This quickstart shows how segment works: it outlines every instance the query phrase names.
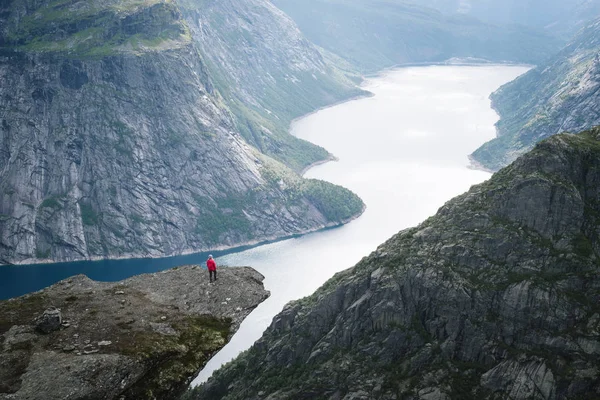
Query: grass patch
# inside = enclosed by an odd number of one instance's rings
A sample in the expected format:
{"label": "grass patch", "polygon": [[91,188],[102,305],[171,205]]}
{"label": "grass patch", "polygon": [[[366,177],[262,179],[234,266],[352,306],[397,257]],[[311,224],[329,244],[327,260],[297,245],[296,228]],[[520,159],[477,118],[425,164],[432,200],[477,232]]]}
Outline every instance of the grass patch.
{"label": "grass patch", "polygon": [[129,398],[162,398],[176,390],[182,390],[180,383],[192,376],[205,365],[212,355],[224,346],[230,335],[231,319],[221,319],[210,316],[187,317],[173,325],[174,329],[179,332],[180,336],[167,336],[152,332],[129,332],[125,340],[118,343],[121,353],[144,360],[154,366],[147,374],[124,394]]}
{"label": "grass patch", "polygon": [[99,215],[94,210],[91,205],[81,202],[79,204],[81,212],[81,216],[83,225],[90,226],[94,226],[98,224],[98,219]]}
{"label": "grass patch", "polygon": [[59,210],[63,208],[63,204],[60,202],[60,198],[55,196],[51,196],[43,200],[41,204],[40,203],[40,208],[49,208],[55,210]]}
{"label": "grass patch", "polygon": [[0,334],[4,334],[6,332],[14,325],[19,325],[30,322],[36,317],[42,314],[49,305],[47,298],[42,294],[32,294],[24,297],[12,300],[0,301]]}

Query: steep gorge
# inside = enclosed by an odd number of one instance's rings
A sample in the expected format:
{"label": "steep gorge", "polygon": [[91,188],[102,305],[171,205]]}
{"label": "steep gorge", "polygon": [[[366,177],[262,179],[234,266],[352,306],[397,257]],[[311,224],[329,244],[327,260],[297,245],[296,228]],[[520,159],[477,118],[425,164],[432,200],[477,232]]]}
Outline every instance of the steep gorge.
{"label": "steep gorge", "polygon": [[204,386],[188,394],[191,399],[461,399],[597,399],[600,395],[600,374],[597,367],[600,360],[600,261],[600,127],[579,135],[560,135],[550,138],[481,185],[448,202],[438,213],[417,227],[400,232],[352,268],[336,275],[313,295],[289,304],[274,320],[264,335],[252,348],[221,369]]}

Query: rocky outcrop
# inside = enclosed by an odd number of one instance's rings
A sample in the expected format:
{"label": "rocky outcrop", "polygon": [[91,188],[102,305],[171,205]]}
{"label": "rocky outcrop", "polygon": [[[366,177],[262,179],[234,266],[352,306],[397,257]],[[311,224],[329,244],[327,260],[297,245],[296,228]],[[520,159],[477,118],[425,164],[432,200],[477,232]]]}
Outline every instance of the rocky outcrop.
{"label": "rocky outcrop", "polygon": [[497,138],[487,143],[474,152],[471,157],[475,164],[486,169],[495,170],[507,165],[519,156],[530,150],[538,142],[549,136],[563,132],[578,132],[600,124],[600,18],[584,28],[573,41],[557,55],[547,62],[512,82],[505,85],[491,96],[493,106],[502,118],[497,124]]}
{"label": "rocky outcrop", "polygon": [[442,62],[452,58],[473,58],[504,62],[508,61],[537,64],[559,50],[563,42],[542,32],[515,25],[501,26],[485,23],[472,17],[460,14],[444,15],[436,10],[418,5],[420,1],[403,2],[387,0],[353,0],[347,1],[325,0],[306,0],[301,2],[293,0],[273,0],[274,4],[293,18],[307,38],[326,50],[335,54],[364,71],[375,71],[400,64]]}
{"label": "rocky outcrop", "polygon": [[54,331],[59,330],[62,324],[62,314],[60,310],[54,307],[51,307],[45,311],[42,315],[35,320],[35,329],[39,332],[48,334]]}
{"label": "rocky outcrop", "polygon": [[[43,0],[31,2],[0,2],[0,236],[0,264],[124,257],[157,257],[255,243],[337,225],[358,215],[364,207],[360,199],[345,189],[318,181],[304,180],[280,163],[248,144],[239,128],[242,121],[263,124],[291,117],[273,111],[269,119],[240,113],[232,107],[227,90],[251,78],[232,69],[224,82],[211,72],[209,55],[203,52],[202,36],[220,28],[220,24],[191,32],[185,17],[209,5],[154,1],[70,2]],[[251,71],[267,73],[265,46],[247,46],[254,51],[246,57],[238,41],[230,37],[228,42],[207,38],[205,46],[218,42],[222,51],[236,49],[237,69],[252,63]],[[299,169],[317,159],[327,157],[327,153],[303,142],[286,156],[278,157]],[[305,48],[288,50],[289,62],[301,69],[311,46],[292,34]],[[267,153],[285,152],[287,140],[281,134],[270,141],[266,129],[256,139],[273,147]],[[263,89],[263,85],[247,86],[245,101]],[[240,8],[240,13],[254,11],[260,16],[264,8]],[[338,86],[352,95],[354,89],[338,82]],[[268,93],[260,93],[255,101],[268,97]],[[288,99],[294,96],[294,87],[289,87]],[[290,143],[301,143],[286,133]],[[281,30],[292,24],[285,18]],[[245,0],[241,3],[256,4],[258,0]],[[311,63],[305,69],[316,73]]]}
{"label": "rocky outcrop", "polygon": [[[164,272],[139,276],[115,283],[95,282],[83,276],[76,276],[37,293],[14,299],[0,302],[0,399],[175,399],[214,353],[226,344],[241,322],[269,294],[263,288],[261,275],[250,268],[220,268],[218,281],[209,284],[207,271],[197,266],[187,266]],[[45,328],[52,324],[52,329],[40,330],[40,318]],[[45,311],[50,305],[53,309]]]}
{"label": "rocky outcrop", "polygon": [[445,204],[436,215],[419,226],[397,234],[354,267],[335,276],[310,297],[291,303],[277,316],[263,336],[249,351],[221,369],[202,387],[187,395],[193,399],[508,399],[595,399],[600,397],[600,195],[600,127],[580,135],[558,135],[542,143],[489,180]]}

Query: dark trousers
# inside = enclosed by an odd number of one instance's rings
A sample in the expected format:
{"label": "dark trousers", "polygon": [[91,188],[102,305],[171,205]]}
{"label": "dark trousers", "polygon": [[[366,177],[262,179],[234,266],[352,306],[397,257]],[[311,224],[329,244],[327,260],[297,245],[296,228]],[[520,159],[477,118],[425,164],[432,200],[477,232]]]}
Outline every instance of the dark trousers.
{"label": "dark trousers", "polygon": [[211,283],[213,280],[213,275],[214,277],[215,282],[217,279],[217,272],[216,270],[214,271],[209,270],[209,279]]}

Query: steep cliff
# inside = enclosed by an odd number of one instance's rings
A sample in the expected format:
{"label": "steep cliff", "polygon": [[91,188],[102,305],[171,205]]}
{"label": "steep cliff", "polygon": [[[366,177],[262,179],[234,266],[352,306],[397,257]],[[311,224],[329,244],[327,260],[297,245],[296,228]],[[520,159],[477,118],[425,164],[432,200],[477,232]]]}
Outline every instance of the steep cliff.
{"label": "steep cliff", "polygon": [[42,291],[18,298],[0,302],[0,400],[105,399],[176,399],[207,361],[228,342],[246,316],[269,295],[263,288],[261,275],[250,268],[220,268],[218,281],[209,284],[207,274],[198,266],[187,266],[155,274],[142,275],[115,283],[95,282],[82,275],[62,281]]}
{"label": "steep cliff", "polygon": [[405,63],[444,61],[451,58],[477,58],[499,61],[537,63],[559,50],[562,42],[542,32],[519,26],[499,26],[488,24],[467,15],[446,15],[434,9],[415,5],[415,1],[371,0],[308,0],[300,2],[292,0],[274,0],[273,3],[291,16],[308,39],[327,50],[340,56],[363,70],[370,71]]}
{"label": "steep cliff", "polygon": [[[163,256],[273,239],[338,224],[359,214],[364,206],[354,194],[342,188],[314,180],[304,180],[283,165],[247,144],[240,132],[242,121],[255,128],[261,120],[254,116],[244,116],[230,106],[234,101],[222,97],[253,77],[237,73],[248,65],[262,78],[275,66],[268,64],[268,43],[248,47],[246,56],[236,37],[220,44],[239,65],[228,71],[228,81],[216,83],[209,56],[202,51],[218,40],[202,40],[202,34],[190,29],[185,17],[192,12],[189,3],[182,6],[170,1],[113,1],[105,2],[40,0],[24,2],[2,1],[0,9],[0,264],[52,260],[58,261],[108,257]],[[280,133],[269,136],[268,121],[287,121],[298,112],[305,112],[313,99],[304,98],[303,108],[284,114],[274,109],[252,143],[262,143],[268,152],[298,169],[327,155],[325,151]],[[305,61],[312,55],[310,46],[294,30],[281,47],[296,41],[304,45],[297,51],[291,46],[285,61],[301,70],[315,71],[316,66]],[[247,85],[244,101],[270,98],[265,85]],[[243,0],[238,9],[259,14],[273,6],[249,7],[258,1]],[[279,31],[273,27],[270,34],[283,36],[290,23],[285,17]],[[287,87],[289,101],[301,84]],[[197,11],[213,2],[194,2]],[[329,97],[311,105],[315,108],[334,98]],[[345,87],[352,96],[354,89],[338,82],[338,88]]]}
{"label": "steep cliff", "polygon": [[597,399],[600,395],[600,200],[600,128],[578,135],[559,135],[547,140],[481,185],[447,203],[439,212],[418,227],[401,231],[350,270],[339,273],[310,297],[289,304],[273,321],[261,339],[248,351],[220,370],[205,386],[189,394],[189,398],[216,399],[517,399]]}
{"label": "steep cliff", "polygon": [[501,168],[532,148],[539,141],[551,135],[563,132],[578,132],[600,124],[600,18],[586,27],[570,44],[548,62],[536,68],[514,81],[503,86],[491,96],[493,105],[502,118],[497,124],[498,138],[487,143],[472,154],[472,159],[481,166],[494,170]]}

